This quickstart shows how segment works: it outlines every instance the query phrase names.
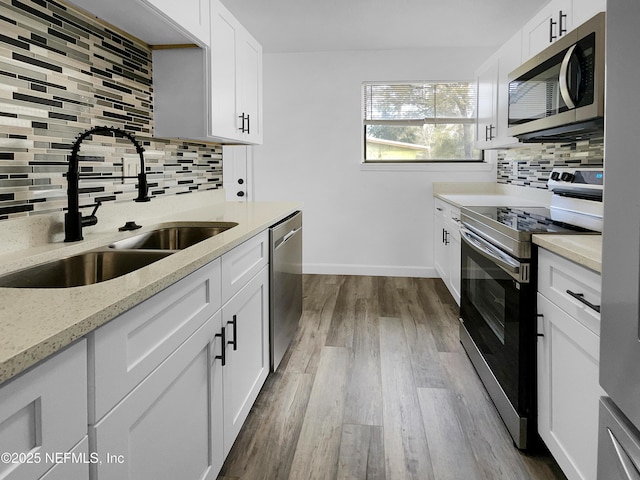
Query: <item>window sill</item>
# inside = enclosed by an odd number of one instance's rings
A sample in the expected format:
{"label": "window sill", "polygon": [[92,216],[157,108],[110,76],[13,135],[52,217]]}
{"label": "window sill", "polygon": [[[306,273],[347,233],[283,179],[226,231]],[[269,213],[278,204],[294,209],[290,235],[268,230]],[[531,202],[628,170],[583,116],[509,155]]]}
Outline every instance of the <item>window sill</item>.
{"label": "window sill", "polygon": [[449,163],[369,163],[361,162],[360,167],[360,171],[425,171],[429,172],[442,171],[447,171],[484,172],[493,170],[496,165],[492,162],[483,161],[485,162],[471,162]]}

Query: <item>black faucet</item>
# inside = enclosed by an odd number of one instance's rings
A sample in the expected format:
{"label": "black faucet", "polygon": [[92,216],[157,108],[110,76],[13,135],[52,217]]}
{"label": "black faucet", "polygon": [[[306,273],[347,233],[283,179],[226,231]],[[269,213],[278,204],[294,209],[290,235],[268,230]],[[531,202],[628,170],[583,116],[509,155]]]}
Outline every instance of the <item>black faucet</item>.
{"label": "black faucet", "polygon": [[[72,151],[69,161],[69,169],[67,175],[68,186],[67,190],[68,200],[68,210],[65,216],[65,242],[72,242],[82,240],[82,227],[95,225],[97,221],[96,212],[101,204],[100,202],[89,206],[95,207],[92,213],[87,216],[82,216],[80,209],[85,207],[79,205],[79,182],[80,178],[78,156],[81,143],[89,136],[93,134],[106,134],[111,133],[115,136],[127,138],[133,143],[140,158],[140,172],[138,176],[138,197],[133,201],[140,202],[146,202],[151,201],[147,194],[148,188],[143,155],[144,149],[132,134],[114,127],[100,126],[87,130],[78,137],[72,147]],[[86,179],[103,179],[107,177],[82,176]],[[131,177],[118,177],[122,178],[133,178]]]}

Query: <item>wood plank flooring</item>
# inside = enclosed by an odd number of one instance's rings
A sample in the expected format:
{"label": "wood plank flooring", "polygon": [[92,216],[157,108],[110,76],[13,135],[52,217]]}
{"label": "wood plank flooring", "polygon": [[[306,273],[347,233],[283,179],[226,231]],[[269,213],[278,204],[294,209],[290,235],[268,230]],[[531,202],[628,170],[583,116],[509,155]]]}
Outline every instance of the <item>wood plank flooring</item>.
{"label": "wood plank flooring", "polygon": [[458,308],[440,279],[305,275],[304,280],[304,308],[299,330],[278,371],[270,375],[224,465],[218,480],[281,480],[332,479],[405,480],[567,480],[551,457],[542,453],[522,453],[515,448],[500,418],[458,340]]}

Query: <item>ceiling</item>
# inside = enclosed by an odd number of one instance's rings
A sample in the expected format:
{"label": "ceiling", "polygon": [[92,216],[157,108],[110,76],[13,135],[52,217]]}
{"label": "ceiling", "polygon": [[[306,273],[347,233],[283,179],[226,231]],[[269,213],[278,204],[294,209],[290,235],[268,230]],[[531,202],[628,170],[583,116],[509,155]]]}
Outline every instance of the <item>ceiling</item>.
{"label": "ceiling", "polygon": [[512,35],[549,0],[222,0],[223,3],[262,45],[265,53],[353,50],[404,49],[438,47],[498,47]]}

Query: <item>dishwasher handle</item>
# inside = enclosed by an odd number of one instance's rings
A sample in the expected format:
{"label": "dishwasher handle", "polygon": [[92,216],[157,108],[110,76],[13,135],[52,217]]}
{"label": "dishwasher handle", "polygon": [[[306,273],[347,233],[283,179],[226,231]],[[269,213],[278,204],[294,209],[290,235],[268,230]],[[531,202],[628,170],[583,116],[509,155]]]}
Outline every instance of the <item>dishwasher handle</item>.
{"label": "dishwasher handle", "polygon": [[274,245],[274,250],[277,249],[302,229],[302,227],[298,227],[294,229],[293,229],[287,233],[287,234],[280,238],[275,240]]}

